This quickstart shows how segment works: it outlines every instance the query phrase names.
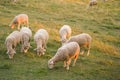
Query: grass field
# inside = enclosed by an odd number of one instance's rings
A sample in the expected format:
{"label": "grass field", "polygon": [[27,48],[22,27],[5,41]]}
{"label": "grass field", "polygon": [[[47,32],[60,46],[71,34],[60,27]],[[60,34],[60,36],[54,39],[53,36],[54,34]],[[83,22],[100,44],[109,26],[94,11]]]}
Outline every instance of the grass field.
{"label": "grass field", "polygon": [[[103,0],[98,0],[98,5],[88,9],[87,10],[88,0],[18,0],[18,2],[13,4],[12,0],[0,0],[0,80],[120,80],[120,0],[109,0],[106,2],[101,1]],[[37,47],[36,46],[34,42],[32,37],[31,43],[32,47],[26,54],[20,52],[20,44],[18,45],[16,49],[16,53],[13,60],[10,60],[7,55],[6,52],[7,51],[4,42],[6,37],[13,31],[17,29],[18,28],[12,29],[8,26],[14,17],[21,13],[23,13],[28,14],[30,26],[34,36],[34,34],[38,29],[43,28],[47,30],[49,34],[50,37],[48,41],[46,54],[44,56],[38,57],[34,51],[32,50]],[[64,68],[63,67],[63,62],[58,62],[53,70],[49,70],[47,66],[47,63],[50,58],[55,54],[57,50],[61,45],[59,34],[58,32],[61,26],[65,25],[64,24],[70,25],[72,29],[72,35],[76,35],[84,32],[85,33],[89,33],[92,37],[93,38],[91,48],[90,56],[86,56],[86,54],[83,55],[85,56],[79,56],[75,67],[70,66],[70,70],[68,71]]]}

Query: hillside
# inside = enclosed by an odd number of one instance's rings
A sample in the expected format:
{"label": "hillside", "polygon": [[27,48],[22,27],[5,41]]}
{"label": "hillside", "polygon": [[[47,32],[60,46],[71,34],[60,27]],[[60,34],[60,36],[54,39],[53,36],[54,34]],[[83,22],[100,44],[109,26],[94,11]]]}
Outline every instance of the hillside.
{"label": "hillside", "polygon": [[[18,0],[14,3],[12,0],[0,0],[0,80],[120,80],[120,26],[120,0],[109,0],[105,2],[101,1],[103,0],[98,0],[98,5],[94,6],[91,8],[87,9],[88,1],[89,0]],[[25,54],[20,52],[20,44],[18,45],[16,49],[16,53],[13,60],[10,60],[7,55],[6,52],[7,51],[4,43],[6,38],[12,31],[17,30],[17,27],[13,29],[12,29],[8,26],[14,17],[21,13],[23,13],[28,14],[29,18],[29,24],[33,33],[33,37],[35,35],[34,34],[38,29],[43,28],[47,30],[50,36],[48,42],[47,46],[47,50],[44,56],[38,57],[33,49],[36,48],[36,43],[35,45],[34,41],[32,36],[31,44],[32,48]],[[85,52],[84,56],[79,55],[79,57],[76,63],[75,67],[70,66],[70,70],[68,71],[63,68],[63,62],[58,62],[53,70],[49,70],[47,66],[47,63],[50,58],[55,54],[57,50],[61,45],[59,34],[59,29],[65,24],[71,26],[72,30],[72,35],[76,35],[82,33],[89,33],[92,37],[92,42],[91,47],[90,56],[86,56],[86,52]]]}

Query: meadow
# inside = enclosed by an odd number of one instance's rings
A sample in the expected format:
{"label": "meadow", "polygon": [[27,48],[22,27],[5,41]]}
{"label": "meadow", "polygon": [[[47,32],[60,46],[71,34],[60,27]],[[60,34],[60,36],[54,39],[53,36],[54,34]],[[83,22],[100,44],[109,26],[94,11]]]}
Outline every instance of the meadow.
{"label": "meadow", "polygon": [[[101,1],[103,0],[98,0],[98,5],[94,6],[91,8],[87,8],[89,0],[19,0],[15,3],[10,0],[0,0],[0,80],[120,80],[120,0],[109,0],[105,2]],[[26,54],[20,52],[20,44],[17,45],[16,52],[18,52],[14,55],[14,59],[10,60],[7,55],[6,52],[7,51],[4,43],[6,38],[12,31],[17,30],[17,27],[13,29],[12,29],[8,26],[14,17],[21,13],[23,13],[28,14],[29,18],[29,24],[31,28],[34,37],[34,34],[38,29],[43,28],[47,30],[50,36],[48,42],[47,46],[47,50],[44,56],[38,57],[33,49],[36,48],[36,44],[35,44],[32,36],[31,42],[31,46],[32,46]],[[83,56],[79,55],[79,57],[74,67],[70,66],[70,70],[68,71],[64,68],[63,67],[63,62],[59,62],[56,64],[54,69],[50,70],[48,69],[47,64],[48,60],[55,54],[57,50],[61,45],[59,34],[59,29],[66,24],[72,27],[72,35],[76,35],[82,33],[87,33],[91,35],[92,37],[92,41],[90,55],[86,57],[86,51]]]}

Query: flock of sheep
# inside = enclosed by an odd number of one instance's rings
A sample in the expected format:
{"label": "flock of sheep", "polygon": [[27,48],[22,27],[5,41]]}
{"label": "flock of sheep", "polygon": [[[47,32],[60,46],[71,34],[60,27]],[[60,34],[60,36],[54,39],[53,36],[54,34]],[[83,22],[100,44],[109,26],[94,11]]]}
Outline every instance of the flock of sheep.
{"label": "flock of sheep", "polygon": [[[71,62],[71,59],[74,59],[73,65],[74,67],[77,59],[78,59],[80,52],[80,50],[82,50],[81,53],[82,55],[84,52],[84,47],[87,47],[88,50],[87,55],[88,56],[90,52],[90,46],[92,39],[90,35],[86,33],[79,34],[74,36],[71,36],[71,31],[72,33],[70,26],[66,25],[65,25],[61,27],[59,31],[60,36],[62,45],[57,51],[55,55],[48,61],[48,68],[51,69],[54,67],[55,63],[62,60],[63,62],[64,60],[64,67],[68,70],[69,70],[69,66]],[[7,53],[10,59],[12,59],[15,53],[16,53],[15,49],[18,43],[21,43],[21,52],[22,52],[26,53],[31,46],[30,45],[30,40],[32,36],[32,32],[30,28],[29,30],[28,24],[29,20],[28,22],[28,16],[25,14],[20,14],[16,16],[13,20],[9,26],[13,29],[16,24],[18,28],[19,29],[12,32],[12,33],[8,35],[5,41],[5,44],[7,49]],[[34,35],[34,42],[35,42],[37,47],[34,49],[37,53],[38,56],[44,55],[47,47],[46,45],[49,38],[49,34],[48,34],[47,30],[43,29],[39,29]],[[25,25],[28,27],[22,27],[20,30],[20,26],[22,26]]]}

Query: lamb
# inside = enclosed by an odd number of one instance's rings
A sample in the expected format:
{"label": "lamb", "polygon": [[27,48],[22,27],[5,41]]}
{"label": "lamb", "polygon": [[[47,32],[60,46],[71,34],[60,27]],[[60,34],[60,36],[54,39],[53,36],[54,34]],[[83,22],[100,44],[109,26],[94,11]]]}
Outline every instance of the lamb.
{"label": "lamb", "polygon": [[44,53],[46,50],[47,46],[46,45],[49,38],[49,36],[48,32],[44,29],[40,29],[35,33],[34,38],[34,40],[37,46],[37,48],[33,50],[37,51],[37,55],[40,56],[46,54]]}
{"label": "lamb", "polygon": [[31,46],[30,45],[30,40],[32,36],[32,31],[28,28],[30,27],[22,27],[20,31],[20,32],[22,36],[21,41],[22,46],[21,47],[21,52],[22,52],[26,53]]}
{"label": "lamb", "polygon": [[62,44],[62,45],[67,41],[67,37],[68,39],[71,35],[71,30],[70,26],[66,25],[62,25],[64,26],[62,27],[61,28],[59,31],[60,36]]}
{"label": "lamb", "polygon": [[21,39],[21,33],[18,31],[14,31],[6,38],[5,43],[7,49],[7,53],[9,57],[9,59],[12,59],[15,53],[16,53],[15,49],[17,44],[20,43]]}
{"label": "lamb", "polygon": [[67,70],[69,70],[69,66],[71,62],[72,61],[70,60],[74,58],[73,66],[75,66],[76,61],[78,58],[80,50],[80,48],[77,42],[71,42],[69,43],[68,43],[59,48],[56,53],[48,62],[48,68],[51,69],[53,68],[55,63],[59,61],[64,61],[64,68],[65,66]]}
{"label": "lamb", "polygon": [[[90,52],[90,46],[92,39],[92,38],[89,34],[85,33],[80,34],[75,36],[73,36],[65,43],[73,42],[74,41],[78,43],[81,48],[86,47],[88,48],[87,56],[89,56]],[[82,56],[84,54],[84,50],[82,50]]]}
{"label": "lamb", "polygon": [[24,25],[28,26],[29,22],[28,19],[28,15],[26,14],[20,14],[16,16],[15,16],[10,25],[8,25],[12,28],[14,28],[14,27],[17,23],[18,30],[20,30],[20,26],[24,24]]}

